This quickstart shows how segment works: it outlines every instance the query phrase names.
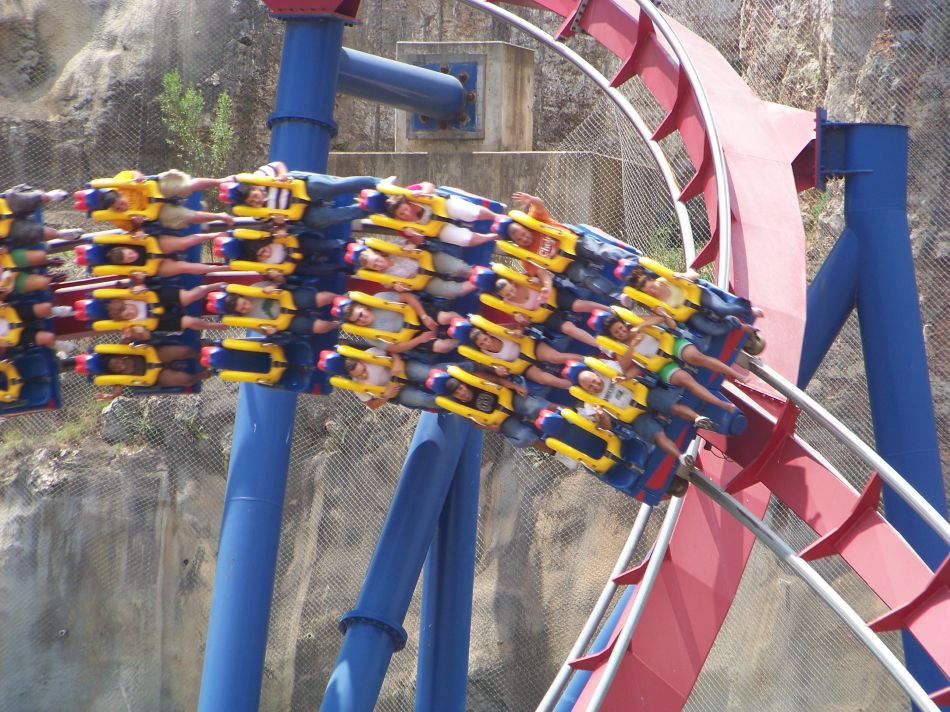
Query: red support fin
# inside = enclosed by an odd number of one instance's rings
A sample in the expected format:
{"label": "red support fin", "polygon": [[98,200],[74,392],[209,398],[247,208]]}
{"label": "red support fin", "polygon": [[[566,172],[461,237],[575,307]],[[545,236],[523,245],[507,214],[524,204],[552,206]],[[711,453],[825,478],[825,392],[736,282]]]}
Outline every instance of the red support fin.
{"label": "red support fin", "polygon": [[882,481],[879,474],[874,472],[848,516],[838,524],[801,551],[798,555],[806,561],[812,561],[829,556],[840,553],[842,544],[853,535],[867,516],[875,517],[882,490]]}

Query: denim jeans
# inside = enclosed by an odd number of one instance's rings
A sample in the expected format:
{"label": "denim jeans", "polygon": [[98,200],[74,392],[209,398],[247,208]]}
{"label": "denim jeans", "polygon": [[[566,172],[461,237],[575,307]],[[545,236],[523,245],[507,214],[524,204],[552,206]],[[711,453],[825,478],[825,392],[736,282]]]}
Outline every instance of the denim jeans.
{"label": "denim jeans", "polygon": [[290,171],[291,177],[305,181],[308,195],[313,204],[305,210],[303,221],[309,228],[320,229],[333,225],[347,222],[364,217],[367,213],[355,204],[344,206],[335,206],[328,204],[336,195],[353,194],[365,189],[374,189],[381,180],[375,177],[361,176],[337,177],[323,174],[300,171]]}
{"label": "denim jeans", "polygon": [[593,262],[605,266],[612,265],[621,259],[628,259],[635,257],[634,253],[615,244],[588,235],[584,235],[579,237],[575,246],[577,256],[588,262]]}

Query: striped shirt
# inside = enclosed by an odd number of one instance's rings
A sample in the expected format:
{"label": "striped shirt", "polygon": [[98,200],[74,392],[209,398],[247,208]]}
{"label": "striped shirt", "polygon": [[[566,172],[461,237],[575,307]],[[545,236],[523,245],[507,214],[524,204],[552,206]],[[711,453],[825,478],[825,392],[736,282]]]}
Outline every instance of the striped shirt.
{"label": "striped shirt", "polygon": [[[285,189],[272,187],[266,188],[266,199],[265,206],[270,209],[278,209],[283,210],[289,207],[291,199],[291,193],[289,189]],[[278,176],[278,162],[272,162],[260,167],[255,171],[255,175],[261,175],[273,178]]]}

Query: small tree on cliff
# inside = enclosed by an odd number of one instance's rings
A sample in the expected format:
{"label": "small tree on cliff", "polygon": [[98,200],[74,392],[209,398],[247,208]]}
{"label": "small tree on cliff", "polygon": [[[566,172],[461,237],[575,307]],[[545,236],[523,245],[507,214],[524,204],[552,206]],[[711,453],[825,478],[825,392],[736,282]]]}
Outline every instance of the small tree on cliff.
{"label": "small tree on cliff", "polygon": [[166,141],[179,162],[179,167],[187,172],[203,175],[221,175],[225,173],[229,156],[234,152],[235,134],[232,124],[233,107],[230,95],[225,90],[220,93],[211,112],[206,112],[204,95],[192,84],[183,87],[180,72],[176,69],[162,76],[162,91],[159,97],[161,118],[168,131]]}

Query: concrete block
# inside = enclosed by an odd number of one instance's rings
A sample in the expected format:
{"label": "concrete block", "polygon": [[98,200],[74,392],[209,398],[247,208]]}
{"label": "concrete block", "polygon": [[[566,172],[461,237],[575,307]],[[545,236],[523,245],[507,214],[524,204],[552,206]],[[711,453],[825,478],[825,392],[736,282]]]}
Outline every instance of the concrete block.
{"label": "concrete block", "polygon": [[402,62],[438,69],[443,68],[454,74],[464,73],[463,84],[475,94],[474,107],[468,107],[466,119],[461,123],[446,125],[430,119],[427,123],[402,111],[396,111],[395,132],[395,147],[397,152],[419,151],[445,153],[484,151],[531,151],[533,138],[534,73],[534,51],[504,42],[398,42],[397,57]]}

